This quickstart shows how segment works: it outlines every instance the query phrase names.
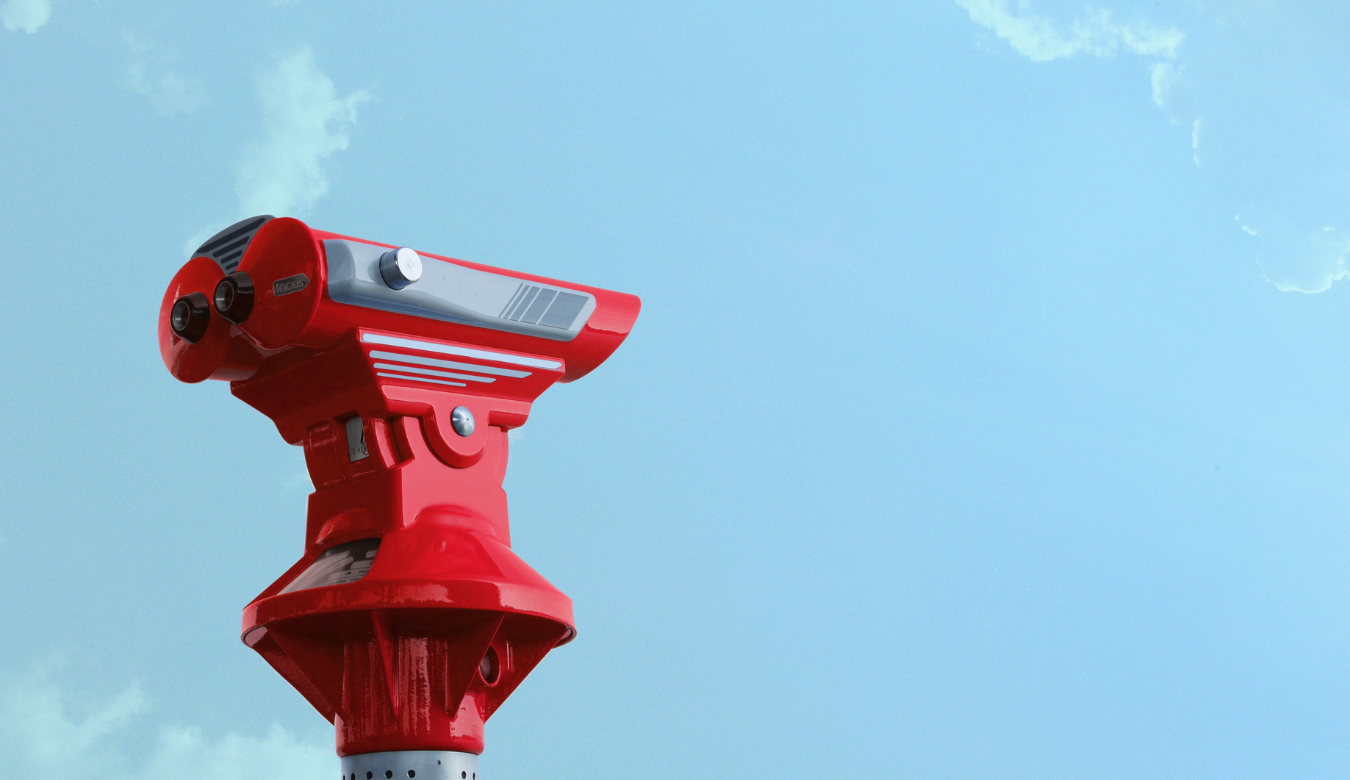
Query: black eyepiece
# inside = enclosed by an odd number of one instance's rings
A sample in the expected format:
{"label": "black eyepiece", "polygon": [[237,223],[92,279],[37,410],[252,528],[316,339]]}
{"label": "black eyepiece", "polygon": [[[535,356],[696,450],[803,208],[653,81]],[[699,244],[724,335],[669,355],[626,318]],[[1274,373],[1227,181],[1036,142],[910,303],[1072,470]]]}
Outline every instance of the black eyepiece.
{"label": "black eyepiece", "polygon": [[177,299],[170,313],[170,326],[175,335],[190,343],[197,343],[205,334],[209,325],[210,309],[206,296],[198,291]]}
{"label": "black eyepiece", "polygon": [[245,321],[251,312],[255,297],[253,284],[249,275],[241,271],[225,276],[217,285],[214,292],[214,305],[217,312],[226,320],[237,325]]}

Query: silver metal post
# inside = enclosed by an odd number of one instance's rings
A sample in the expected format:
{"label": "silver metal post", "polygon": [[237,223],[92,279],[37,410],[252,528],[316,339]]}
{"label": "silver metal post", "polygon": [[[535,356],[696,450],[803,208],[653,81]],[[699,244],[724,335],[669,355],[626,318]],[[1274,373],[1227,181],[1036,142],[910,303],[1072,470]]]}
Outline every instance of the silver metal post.
{"label": "silver metal post", "polygon": [[391,751],[351,755],[341,758],[342,780],[477,780],[478,770],[478,756],[471,753],[444,751]]}

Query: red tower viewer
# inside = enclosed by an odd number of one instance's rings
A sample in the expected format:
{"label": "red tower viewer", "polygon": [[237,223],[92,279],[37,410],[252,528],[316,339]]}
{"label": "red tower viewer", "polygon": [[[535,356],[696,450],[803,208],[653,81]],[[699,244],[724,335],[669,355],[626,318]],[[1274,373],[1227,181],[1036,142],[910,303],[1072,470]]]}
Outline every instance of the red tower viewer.
{"label": "red tower viewer", "polygon": [[576,380],[603,362],[627,336],[640,310],[635,297],[313,230],[298,220],[263,216],[241,221],[208,240],[173,278],[161,305],[157,337],[164,363],[180,381],[230,380],[232,393],[273,420],[285,441],[302,446],[315,490],[309,497],[304,556],[244,609],[242,637],[335,726],[344,780],[474,778],[484,742],[484,723],[550,649],[574,637],[571,601],[512,552],[504,489],[509,430],[525,423],[533,400],[555,382]]}

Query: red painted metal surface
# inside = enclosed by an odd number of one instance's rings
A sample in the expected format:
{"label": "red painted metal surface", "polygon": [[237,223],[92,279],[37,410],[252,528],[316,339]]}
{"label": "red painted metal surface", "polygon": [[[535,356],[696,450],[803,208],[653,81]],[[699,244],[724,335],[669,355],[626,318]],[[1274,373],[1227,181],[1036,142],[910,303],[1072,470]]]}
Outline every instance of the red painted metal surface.
{"label": "red painted metal surface", "polygon": [[[574,636],[571,601],[512,552],[503,480],[508,458],[508,430],[526,422],[533,400],[555,382],[578,379],[604,361],[626,337],[640,311],[637,297],[423,254],[458,266],[592,294],[597,305],[582,330],[568,342],[336,302],[328,293],[325,239],[376,243],[313,230],[292,218],[270,220],[253,235],[236,269],[251,276],[257,294],[247,319],[235,326],[214,310],[204,334],[193,344],[176,335],[168,322],[176,301],[195,292],[210,298],[225,272],[216,259],[195,256],[177,273],[165,294],[159,318],[159,346],[166,366],[180,381],[226,380],[234,395],[272,419],[286,442],[302,445],[315,489],[309,499],[304,556],[244,609],[242,637],[335,726],[339,755],[396,750],[482,751],[484,723],[550,650]],[[369,571],[353,582],[298,589],[287,587],[336,546],[363,540],[379,540]],[[449,353],[485,378],[457,387],[389,374],[379,369],[393,342],[403,361],[444,361]],[[349,422],[358,416],[367,456],[352,461],[347,442]],[[456,434],[450,418],[455,407],[469,408],[478,424],[468,437]]]}

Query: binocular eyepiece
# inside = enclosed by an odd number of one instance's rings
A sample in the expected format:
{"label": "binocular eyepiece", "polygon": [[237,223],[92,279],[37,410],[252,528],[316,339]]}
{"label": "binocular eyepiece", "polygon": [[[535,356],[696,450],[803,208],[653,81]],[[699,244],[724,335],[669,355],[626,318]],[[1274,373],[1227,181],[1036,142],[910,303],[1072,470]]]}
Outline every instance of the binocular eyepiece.
{"label": "binocular eyepiece", "polygon": [[[255,297],[255,288],[249,273],[237,271],[224,276],[214,288],[212,303],[216,312],[228,322],[240,326],[252,313]],[[179,298],[171,310],[170,325],[174,334],[188,342],[195,344],[206,334],[209,325],[210,313],[205,296],[200,293],[193,293]],[[383,253],[378,265],[380,275],[389,288],[399,291],[419,280],[422,274],[422,262],[416,252],[406,247]]]}
{"label": "binocular eyepiece", "polygon": [[170,324],[172,331],[187,342],[195,344],[204,336],[208,328],[210,315],[208,302],[205,296],[197,291],[177,299],[171,311]]}
{"label": "binocular eyepiece", "polygon": [[255,294],[253,283],[248,273],[240,271],[228,275],[221,279],[214,290],[213,301],[215,309],[223,318],[237,326],[247,319],[253,308]]}
{"label": "binocular eyepiece", "polygon": [[[252,311],[255,295],[254,285],[249,275],[243,271],[230,274],[221,279],[215,288],[212,301],[215,311],[225,320],[236,325],[243,323]],[[171,311],[170,326],[175,335],[190,343],[196,344],[207,332],[210,319],[210,309],[206,297],[197,291],[177,299]]]}

